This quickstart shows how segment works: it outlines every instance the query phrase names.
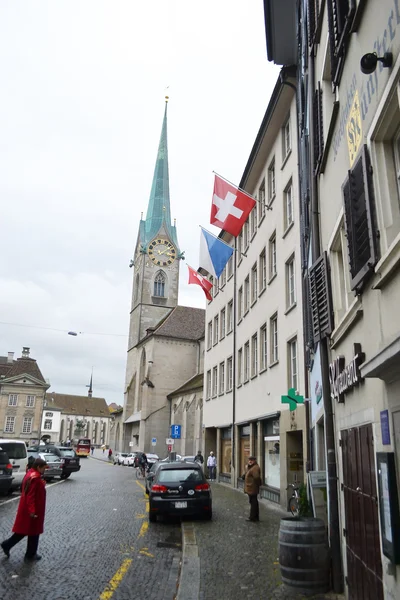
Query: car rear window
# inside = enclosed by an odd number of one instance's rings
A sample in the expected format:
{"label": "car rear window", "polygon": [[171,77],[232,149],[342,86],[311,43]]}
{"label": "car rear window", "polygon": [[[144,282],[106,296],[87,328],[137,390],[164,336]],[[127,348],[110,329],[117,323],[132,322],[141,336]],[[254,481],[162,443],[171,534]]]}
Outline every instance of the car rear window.
{"label": "car rear window", "polygon": [[9,459],[7,453],[4,451],[0,451],[0,464],[7,464],[9,463]]}
{"label": "car rear window", "polygon": [[75,457],[75,452],[73,449],[69,449],[59,448],[59,450],[62,456],[65,457]]}
{"label": "car rear window", "polygon": [[43,456],[46,462],[60,462],[60,458],[56,455],[48,453],[44,453]]}
{"label": "car rear window", "polygon": [[21,443],[9,442],[2,442],[1,445],[2,448],[7,454],[10,459],[23,459],[27,457],[27,452],[25,444]]}
{"label": "car rear window", "polygon": [[159,471],[158,482],[164,482],[175,483],[188,481],[192,482],[192,481],[196,482],[203,481],[203,475],[201,471],[196,469],[163,469]]}

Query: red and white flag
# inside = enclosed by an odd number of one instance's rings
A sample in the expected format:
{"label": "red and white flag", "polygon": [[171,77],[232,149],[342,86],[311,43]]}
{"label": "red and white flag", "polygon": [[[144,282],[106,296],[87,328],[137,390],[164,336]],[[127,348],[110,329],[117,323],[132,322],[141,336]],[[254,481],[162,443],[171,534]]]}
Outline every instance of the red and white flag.
{"label": "red and white flag", "polygon": [[241,231],[243,226],[256,202],[252,197],[220,177],[215,174],[214,189],[212,202],[210,223],[218,227],[237,237]]}
{"label": "red and white flag", "polygon": [[212,300],[212,297],[210,293],[213,284],[210,281],[188,265],[189,272],[189,277],[188,284],[196,284],[200,286],[203,290],[208,300]]}

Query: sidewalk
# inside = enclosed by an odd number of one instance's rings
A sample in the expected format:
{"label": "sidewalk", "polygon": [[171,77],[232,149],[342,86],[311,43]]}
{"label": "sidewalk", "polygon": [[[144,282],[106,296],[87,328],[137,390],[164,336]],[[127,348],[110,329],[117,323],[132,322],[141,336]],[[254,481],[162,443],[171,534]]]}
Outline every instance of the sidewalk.
{"label": "sidewalk", "polygon": [[[177,600],[243,600],[243,598],[258,600],[290,600],[304,598],[304,594],[299,594],[282,584],[278,560],[278,536],[281,517],[288,515],[278,505],[265,501],[260,501],[260,523],[252,523],[245,520],[249,513],[248,497],[244,493],[221,484],[213,484],[213,518],[212,522],[195,521],[182,523],[183,539],[183,552],[181,576]],[[309,596],[314,600],[343,600],[344,596],[332,594]]]}

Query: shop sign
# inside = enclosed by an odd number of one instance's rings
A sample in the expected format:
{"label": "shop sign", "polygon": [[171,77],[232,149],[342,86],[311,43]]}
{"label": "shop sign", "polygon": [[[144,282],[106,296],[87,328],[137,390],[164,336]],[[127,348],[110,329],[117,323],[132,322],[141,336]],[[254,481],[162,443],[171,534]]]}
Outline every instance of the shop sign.
{"label": "shop sign", "polygon": [[345,365],[345,357],[341,356],[337,357],[329,366],[329,374],[331,393],[331,397],[341,403],[344,402],[344,394],[355,386],[358,385],[361,380],[360,365],[365,361],[365,354],[361,352],[361,344],[354,344],[354,356],[349,364]]}

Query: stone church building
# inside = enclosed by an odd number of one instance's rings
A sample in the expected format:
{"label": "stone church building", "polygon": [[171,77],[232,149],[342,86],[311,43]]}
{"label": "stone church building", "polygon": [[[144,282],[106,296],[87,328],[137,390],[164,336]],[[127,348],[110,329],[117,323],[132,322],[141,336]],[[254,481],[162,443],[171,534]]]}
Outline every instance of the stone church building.
{"label": "stone church building", "polygon": [[[161,458],[167,455],[166,439],[170,437],[170,429],[172,411],[170,396],[195,376],[202,376],[204,347],[205,311],[201,309],[178,306],[178,296],[180,263],[184,256],[179,247],[176,225],[171,223],[168,163],[167,128],[167,106],[166,102],[161,134],[146,219],[141,218],[134,256],[131,265],[134,269],[130,324],[123,412],[114,415],[111,438],[116,451],[131,451],[140,450],[157,453]],[[202,393],[197,393],[197,402],[190,402],[191,410],[198,413],[188,420],[197,424],[197,432],[192,427],[186,430],[191,438],[200,439],[202,423]],[[183,445],[180,439],[176,445]],[[182,428],[183,436],[186,429]]]}

